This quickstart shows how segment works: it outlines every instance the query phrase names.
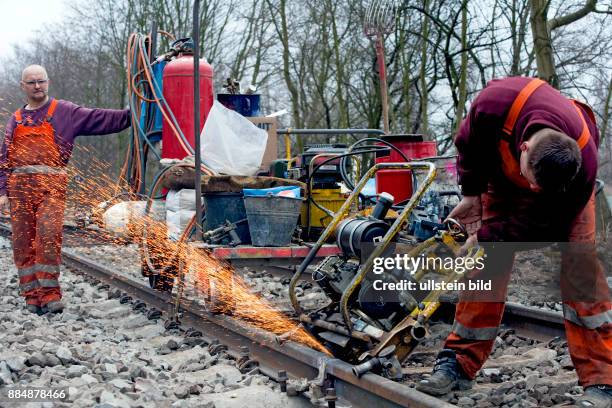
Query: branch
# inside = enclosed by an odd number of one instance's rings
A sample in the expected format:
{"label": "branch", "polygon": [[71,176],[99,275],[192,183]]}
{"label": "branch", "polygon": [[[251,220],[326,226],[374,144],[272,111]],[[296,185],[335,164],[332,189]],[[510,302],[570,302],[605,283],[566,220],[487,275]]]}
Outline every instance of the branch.
{"label": "branch", "polygon": [[612,8],[607,9],[609,10],[604,10],[594,9],[593,12],[599,14],[608,14],[612,15]]}
{"label": "branch", "polygon": [[584,17],[588,14],[596,9],[597,0],[586,0],[585,5],[580,9],[572,13],[549,20],[548,25],[549,32],[559,27],[570,24]]}

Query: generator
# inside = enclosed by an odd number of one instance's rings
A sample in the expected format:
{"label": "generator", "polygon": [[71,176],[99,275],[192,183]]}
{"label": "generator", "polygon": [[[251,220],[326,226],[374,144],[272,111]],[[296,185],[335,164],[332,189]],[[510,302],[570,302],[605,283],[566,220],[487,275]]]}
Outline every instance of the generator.
{"label": "generator", "polygon": [[306,146],[303,152],[296,158],[294,167],[287,169],[287,177],[293,179],[301,181],[307,184],[307,200],[303,206],[300,217],[300,224],[303,229],[305,238],[314,236],[322,231],[329,223],[348,195],[342,191],[340,183],[342,179],[340,166],[342,159],[333,157],[348,153],[348,146],[344,144],[312,144]]}
{"label": "generator", "polygon": [[310,180],[314,189],[322,189],[326,188],[331,189],[339,188],[338,183],[342,181],[340,166],[340,158],[332,160],[326,160],[333,157],[347,153],[348,146],[344,144],[313,144],[305,146],[304,151],[296,158],[295,167],[288,170],[288,177],[308,183]]}

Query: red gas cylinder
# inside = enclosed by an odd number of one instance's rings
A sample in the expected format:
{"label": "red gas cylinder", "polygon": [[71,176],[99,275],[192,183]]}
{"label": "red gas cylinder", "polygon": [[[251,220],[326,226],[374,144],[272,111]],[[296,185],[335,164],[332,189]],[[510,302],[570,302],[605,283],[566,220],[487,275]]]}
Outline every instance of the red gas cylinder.
{"label": "red gas cylinder", "polygon": [[[181,130],[192,147],[195,145],[194,124],[194,66],[193,55],[187,54],[180,54],[177,58],[169,62],[165,67],[163,73],[163,95],[175,117]],[[200,128],[202,128],[213,104],[213,68],[202,57],[199,64],[200,76]],[[168,122],[164,119],[162,131],[162,157],[181,159],[188,155],[184,150]]]}
{"label": "red gas cylinder", "polygon": [[[408,199],[413,195],[413,183],[412,172],[409,170],[379,170],[375,176],[377,194],[384,192],[389,193],[394,196],[394,205]],[[380,138],[390,143],[396,147],[406,155],[410,160],[423,158],[437,155],[437,147],[435,142],[429,141],[423,141],[422,135],[388,135]],[[392,150],[388,153],[377,153],[375,163],[406,162],[398,152]]]}

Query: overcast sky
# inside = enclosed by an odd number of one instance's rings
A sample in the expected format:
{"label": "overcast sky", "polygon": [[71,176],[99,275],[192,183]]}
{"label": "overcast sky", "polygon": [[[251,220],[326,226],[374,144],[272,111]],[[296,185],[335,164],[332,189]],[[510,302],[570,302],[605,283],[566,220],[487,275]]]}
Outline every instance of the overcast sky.
{"label": "overcast sky", "polygon": [[1,18],[0,29],[0,58],[10,56],[12,52],[11,44],[17,43],[31,37],[36,30],[41,29],[44,23],[52,23],[61,20],[65,10],[64,4],[66,0],[0,0],[0,14]]}

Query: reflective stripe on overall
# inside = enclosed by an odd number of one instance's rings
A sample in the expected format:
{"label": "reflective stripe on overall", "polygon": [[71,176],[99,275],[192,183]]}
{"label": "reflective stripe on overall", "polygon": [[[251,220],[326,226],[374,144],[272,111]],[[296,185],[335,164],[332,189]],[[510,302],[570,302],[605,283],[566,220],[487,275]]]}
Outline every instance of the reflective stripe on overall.
{"label": "reflective stripe on overall", "polygon": [[[612,306],[609,300],[590,302],[573,302],[564,300],[563,313],[570,354],[582,386],[601,384],[612,384]],[[457,306],[453,328],[443,347],[456,350],[458,363],[469,377],[474,378],[488,357],[492,349],[504,311],[504,302],[476,302],[460,301]],[[519,163],[512,153],[509,139],[521,110],[528,99],[544,82],[535,78],[523,88],[513,103],[504,124],[503,135],[499,145],[503,171],[506,177],[521,188],[529,189],[529,183],[520,173]],[[595,203],[593,195],[588,203],[573,222],[568,242],[595,244]],[[593,271],[592,281],[597,283],[597,291],[604,293],[596,299],[609,299],[606,280],[601,267],[583,268]],[[498,285],[506,287],[510,278],[514,255],[509,253],[499,270],[500,278]],[[582,130],[577,142],[581,150],[585,147],[591,137],[585,117],[575,101],[572,102],[582,120]],[[573,281],[568,265],[572,260],[572,254],[564,253],[561,279],[562,293]],[[483,214],[487,215],[489,200],[483,200]]]}
{"label": "reflective stripe on overall", "polygon": [[44,305],[50,301],[59,300],[61,296],[58,279],[59,271],[64,204],[66,188],[66,176],[59,149],[55,141],[55,134],[52,124],[52,118],[58,102],[54,98],[49,105],[48,112],[42,123],[35,123],[23,118],[20,111],[15,112],[16,123],[12,141],[8,147],[8,162],[11,169],[8,186],[8,190],[11,207],[11,218],[14,261],[19,275],[20,292],[28,304]]}

